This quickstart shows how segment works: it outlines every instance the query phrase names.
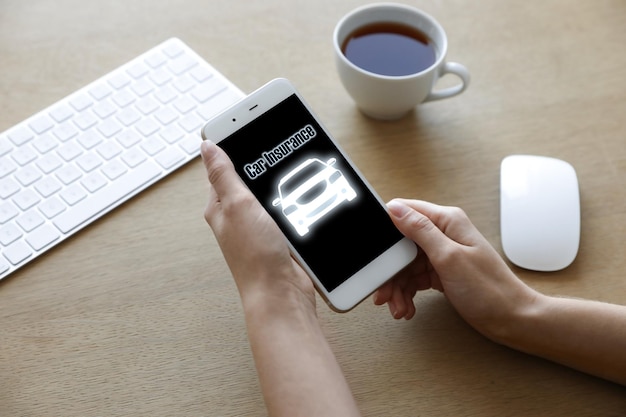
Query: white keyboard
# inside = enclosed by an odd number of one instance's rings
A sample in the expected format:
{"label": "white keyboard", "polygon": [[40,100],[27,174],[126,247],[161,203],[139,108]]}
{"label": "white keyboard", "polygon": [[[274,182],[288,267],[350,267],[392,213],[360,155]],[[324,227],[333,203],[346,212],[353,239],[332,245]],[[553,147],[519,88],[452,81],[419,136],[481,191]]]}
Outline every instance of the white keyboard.
{"label": "white keyboard", "polygon": [[172,38],[118,68],[4,132],[0,134],[0,280],[191,160],[199,154],[200,129],[207,120],[242,97],[242,92],[180,40]]}

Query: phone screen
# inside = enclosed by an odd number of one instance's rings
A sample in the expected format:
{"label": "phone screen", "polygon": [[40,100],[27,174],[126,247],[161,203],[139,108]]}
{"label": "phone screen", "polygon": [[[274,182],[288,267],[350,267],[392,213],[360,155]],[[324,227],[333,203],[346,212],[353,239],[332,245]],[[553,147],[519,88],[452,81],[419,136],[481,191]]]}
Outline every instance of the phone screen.
{"label": "phone screen", "polygon": [[393,224],[385,210],[297,96],[295,93],[219,143],[232,160],[239,175],[275,221],[304,261],[329,293],[389,248],[403,237]]}

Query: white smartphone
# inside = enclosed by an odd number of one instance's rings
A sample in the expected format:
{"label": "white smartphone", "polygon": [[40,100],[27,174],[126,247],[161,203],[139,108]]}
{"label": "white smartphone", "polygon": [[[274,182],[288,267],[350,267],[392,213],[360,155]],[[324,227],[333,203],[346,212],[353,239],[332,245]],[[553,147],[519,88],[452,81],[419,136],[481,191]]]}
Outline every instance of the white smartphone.
{"label": "white smartphone", "polygon": [[343,313],[353,308],[414,259],[417,252],[417,246],[399,232],[392,222],[382,201],[321,124],[291,83],[285,79],[275,79],[254,92],[206,123],[201,132],[204,140],[209,139],[226,151],[243,181],[278,225],[288,240],[292,255],[307,272],[321,295],[333,310]]}

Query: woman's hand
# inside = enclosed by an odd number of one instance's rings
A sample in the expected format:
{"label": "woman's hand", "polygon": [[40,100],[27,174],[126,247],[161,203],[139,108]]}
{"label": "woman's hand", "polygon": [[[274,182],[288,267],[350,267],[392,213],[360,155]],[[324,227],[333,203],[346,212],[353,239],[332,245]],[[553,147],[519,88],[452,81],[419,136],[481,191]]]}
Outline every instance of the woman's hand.
{"label": "woman's hand", "polygon": [[461,209],[453,207],[445,207],[422,201],[414,200],[395,199],[388,203],[389,212],[394,223],[403,234],[416,242],[421,249],[415,261],[377,291],[373,299],[377,305],[387,303],[395,319],[404,318],[409,319],[415,315],[415,307],[412,300],[417,291],[432,288],[443,292],[451,303],[470,325],[489,336],[498,331],[508,317],[519,309],[529,308],[540,295],[520,281],[496,251],[475,227]]}
{"label": "woman's hand", "polygon": [[234,278],[245,306],[248,301],[257,299],[263,303],[279,302],[286,303],[293,294],[298,303],[305,303],[314,310],[315,304],[314,287],[308,276],[292,258],[285,239],[277,225],[244,184],[235,171],[232,163],[223,150],[211,142],[205,141],[201,147],[201,153],[210,184],[208,204],[205,211],[205,218],[214,233]]}

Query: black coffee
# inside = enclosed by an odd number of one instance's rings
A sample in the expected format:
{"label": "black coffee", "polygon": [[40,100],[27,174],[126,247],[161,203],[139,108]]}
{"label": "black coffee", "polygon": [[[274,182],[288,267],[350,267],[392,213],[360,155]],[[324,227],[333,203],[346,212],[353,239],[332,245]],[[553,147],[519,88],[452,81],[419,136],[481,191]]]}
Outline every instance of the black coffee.
{"label": "black coffee", "polygon": [[436,52],[432,41],[422,32],[410,26],[396,23],[373,23],[359,28],[349,35],[342,45],[342,50],[347,59],[357,66],[370,72],[388,76],[403,76],[418,73],[432,66],[436,60]]}

